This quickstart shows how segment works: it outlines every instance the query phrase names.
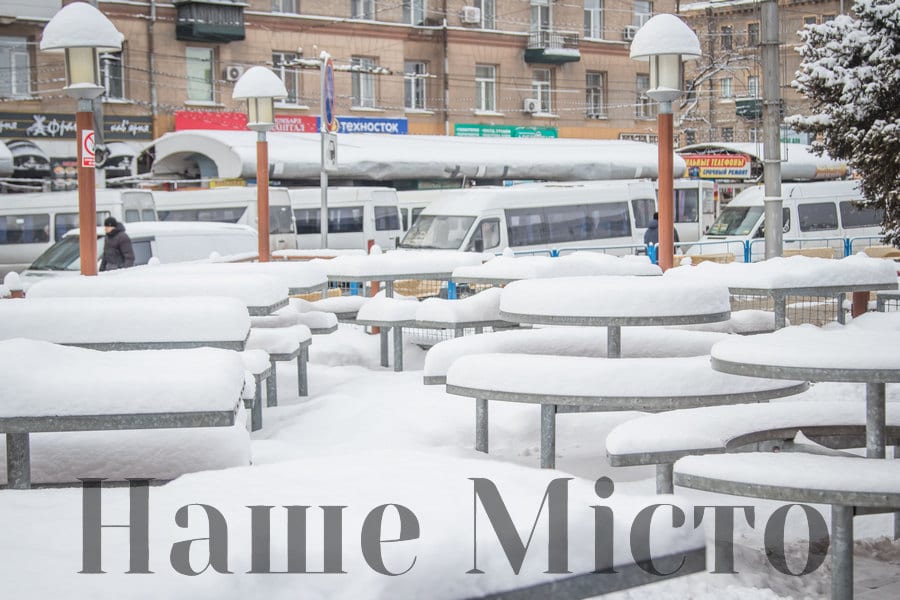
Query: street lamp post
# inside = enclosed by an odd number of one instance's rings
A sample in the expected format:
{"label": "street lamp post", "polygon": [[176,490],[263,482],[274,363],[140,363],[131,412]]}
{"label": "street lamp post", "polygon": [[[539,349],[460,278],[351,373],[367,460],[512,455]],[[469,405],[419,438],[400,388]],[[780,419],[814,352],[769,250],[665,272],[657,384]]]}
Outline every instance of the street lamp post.
{"label": "street lamp post", "polygon": [[260,262],[268,262],[270,258],[269,228],[269,164],[266,132],[274,126],[274,100],[286,98],[287,94],[283,81],[268,68],[256,66],[249,69],[242,75],[235,85],[232,97],[236,100],[246,99],[248,103],[248,128],[257,132],[257,169],[258,253]]}
{"label": "street lamp post", "polygon": [[649,62],[650,74],[650,88],[646,92],[647,96],[659,104],[658,117],[658,190],[659,237],[658,252],[658,265],[664,270],[672,267],[674,258],[674,178],[673,167],[674,141],[672,103],[682,95],[683,61],[697,58],[701,55],[698,37],[682,20],[672,14],[659,14],[648,20],[637,32],[631,46],[630,58]]}
{"label": "street lamp post", "polygon": [[92,100],[105,92],[100,80],[98,53],[121,50],[123,36],[106,16],[93,6],[82,2],[76,2],[67,5],[57,12],[44,28],[40,45],[41,50],[51,52],[65,52],[66,86],[63,91],[77,99],[76,125],[78,198],[79,202],[80,266],[82,275],[97,275],[97,235]]}

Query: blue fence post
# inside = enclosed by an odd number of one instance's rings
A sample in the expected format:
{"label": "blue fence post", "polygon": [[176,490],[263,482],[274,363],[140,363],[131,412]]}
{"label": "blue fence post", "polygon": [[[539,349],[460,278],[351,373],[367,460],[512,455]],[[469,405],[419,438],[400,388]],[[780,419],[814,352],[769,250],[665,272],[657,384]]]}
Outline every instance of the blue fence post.
{"label": "blue fence post", "polygon": [[847,257],[851,255],[852,251],[852,238],[845,238],[844,241],[844,256]]}
{"label": "blue fence post", "polygon": [[647,250],[647,254],[652,264],[657,264],[658,262],[657,257],[658,259],[657,246],[651,243],[646,246]]}
{"label": "blue fence post", "polygon": [[357,282],[351,282],[350,285],[350,294],[351,296],[355,296],[359,295],[359,283]]}
{"label": "blue fence post", "polygon": [[559,251],[558,249],[551,249],[550,254],[550,256],[554,258],[560,256]]}
{"label": "blue fence post", "polygon": [[751,255],[752,251],[751,244],[749,240],[745,240],[742,244],[743,244],[744,261],[746,263],[751,263]]}
{"label": "blue fence post", "polygon": [[453,300],[457,299],[457,284],[452,281],[448,281],[447,290],[447,298]]}

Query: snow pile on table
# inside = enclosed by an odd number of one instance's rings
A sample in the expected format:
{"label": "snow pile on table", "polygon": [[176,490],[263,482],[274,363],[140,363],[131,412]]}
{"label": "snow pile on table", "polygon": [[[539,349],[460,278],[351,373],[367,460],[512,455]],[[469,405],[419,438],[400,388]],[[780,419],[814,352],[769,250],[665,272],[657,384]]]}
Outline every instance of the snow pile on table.
{"label": "snow pile on table", "polygon": [[273,258],[298,260],[299,259],[326,258],[332,258],[340,256],[363,256],[368,253],[362,249],[284,249],[273,251],[272,254]]}
{"label": "snow pile on table", "polygon": [[359,309],[369,298],[359,295],[351,295],[349,296],[339,296],[326,298],[314,301],[308,301],[297,298],[291,298],[290,303],[296,310],[302,313],[317,311],[336,314],[357,312]]}
{"label": "snow pile on table", "polygon": [[278,310],[270,315],[250,318],[251,324],[253,328],[274,328],[287,327],[295,325],[304,325],[312,329],[329,329],[335,327],[338,321],[334,313],[311,310],[301,312],[293,301],[306,302],[299,299],[291,299],[291,305]]}
{"label": "snow pile on table", "polygon": [[705,261],[694,266],[669,269],[663,278],[702,282],[714,282],[728,287],[772,289],[833,286],[882,285],[897,285],[896,264],[892,261],[870,257],[861,253],[837,260],[800,256],[778,257],[753,263],[717,263]]}
{"label": "snow pile on table", "polygon": [[34,284],[28,291],[29,298],[52,297],[144,297],[225,296],[239,299],[248,307],[272,306],[287,299],[288,291],[285,285],[266,275],[237,274],[226,277],[210,274],[180,274],[160,275],[149,269],[132,274],[116,275],[57,277]]}
{"label": "snow pile on table", "polygon": [[268,353],[260,349],[251,349],[239,353],[245,369],[255,375],[263,372],[270,367],[270,363]]}
{"label": "snow pile on table", "polygon": [[514,315],[539,315],[569,317],[608,317],[695,316],[728,313],[730,309],[730,298],[727,286],[709,281],[680,281],[674,278],[654,277],[605,276],[560,278],[551,280],[525,280],[514,282],[503,289],[500,311]]}
{"label": "snow pile on table", "polygon": [[131,271],[129,275],[141,273],[167,274],[215,275],[229,277],[240,274],[247,275],[264,275],[273,278],[289,289],[311,288],[324,285],[328,282],[322,262],[274,262],[208,263],[175,263],[138,267]]}
{"label": "snow pile on table", "polygon": [[426,275],[446,277],[460,266],[482,264],[482,255],[477,253],[450,251],[408,251],[398,250],[380,254],[374,254],[366,256],[342,256],[326,261],[318,261],[325,269],[329,277],[338,277],[348,279],[355,277],[370,278],[381,276],[394,278],[401,277],[417,278]]}
{"label": "snow pile on table", "polygon": [[416,310],[415,317],[417,321],[424,322],[455,323],[495,321],[501,320],[499,314],[501,290],[497,288],[490,288],[472,296],[459,300],[452,300],[437,298],[430,298],[423,301]]}
{"label": "snow pile on table", "polygon": [[453,278],[465,281],[481,279],[514,281],[512,280],[557,277],[616,275],[661,275],[662,271],[658,266],[651,263],[647,257],[631,256],[619,257],[602,253],[586,252],[577,252],[559,257],[527,256],[498,256],[481,265],[457,267],[453,272]]}
{"label": "snow pile on table", "polygon": [[[428,378],[443,377],[452,363],[462,356],[493,353],[539,354],[563,356],[606,357],[606,328],[588,327],[552,327],[487,333],[442,341],[429,349],[424,362],[424,376]],[[695,356],[708,355],[713,344],[728,338],[725,333],[687,331],[654,327],[623,328],[621,335],[621,356],[634,358],[647,357]]]}
{"label": "snow pile on table", "polygon": [[362,321],[389,321],[393,322],[414,321],[420,304],[414,297],[389,298],[376,296],[370,299],[360,307],[356,319]]}
{"label": "snow pile on table", "polygon": [[583,357],[515,354],[482,354],[463,357],[453,362],[447,373],[447,384],[477,390],[498,390],[515,394],[566,396],[584,396],[614,398],[667,398],[717,396],[779,390],[802,382],[796,382],[732,375],[713,371],[706,356],[669,358],[618,358],[614,359]]}
{"label": "snow pile on table", "polygon": [[[713,359],[744,365],[763,365],[802,368],[849,370],[900,370],[900,339],[894,330],[878,331],[857,327],[834,327],[822,329],[809,325],[803,325],[785,328],[773,333],[729,339],[716,344],[710,351]],[[846,381],[861,380],[848,375]],[[873,374],[870,380],[878,381]]]}
{"label": "snow pile on table", "polygon": [[144,298],[80,298],[30,297],[0,303],[0,339],[21,338],[37,339],[63,344],[165,342],[243,342],[249,333],[250,321],[246,307],[237,299],[224,297]]}
{"label": "snow pile on table", "polygon": [[853,330],[858,329],[862,330],[881,331],[896,331],[900,330],[900,312],[893,311],[889,312],[868,312],[854,318],[847,323],[847,327]]}

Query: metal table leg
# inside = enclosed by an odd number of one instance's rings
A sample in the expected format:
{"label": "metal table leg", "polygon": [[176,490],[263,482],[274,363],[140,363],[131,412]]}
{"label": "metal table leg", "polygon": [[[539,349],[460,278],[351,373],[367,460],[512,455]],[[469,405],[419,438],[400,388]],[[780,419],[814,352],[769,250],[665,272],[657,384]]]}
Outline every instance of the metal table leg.
{"label": "metal table leg", "polygon": [[885,422],[885,389],[886,383],[866,383],[866,411],[867,415],[866,434],[866,457],[871,458],[885,458],[886,431]]}
{"label": "metal table leg", "polygon": [[786,327],[786,295],[777,291],[773,293],[773,294],[775,328],[780,329]]}
{"label": "metal table leg", "polygon": [[402,327],[398,326],[393,328],[393,348],[394,370],[395,372],[399,372],[403,371],[403,348]]}
{"label": "metal table leg", "polygon": [[852,507],[832,505],[832,539],[831,543],[832,561],[832,600],[852,600],[853,596],[853,511]]}
{"label": "metal table leg", "polygon": [[254,403],[251,412],[251,431],[256,431],[262,428],[262,385],[261,380],[257,379],[255,386],[255,394]]}
{"label": "metal table leg", "polygon": [[621,357],[621,327],[618,325],[609,325],[607,328],[607,358],[617,358]]}
{"label": "metal table leg", "polygon": [[298,386],[298,392],[299,396],[304,397],[309,395],[308,388],[308,361],[309,351],[308,346],[301,347],[297,359]]}
{"label": "metal table leg", "polygon": [[380,363],[382,367],[389,367],[388,352],[388,333],[390,328],[381,327],[379,335],[380,335]]}
{"label": "metal table leg", "polygon": [[480,452],[489,453],[489,423],[488,400],[484,399],[476,399],[476,434],[475,449]]}
{"label": "metal table leg", "polygon": [[541,468],[555,468],[555,433],[557,406],[553,404],[541,404]]}
{"label": "metal table leg", "polygon": [[656,467],[656,490],[657,494],[670,494],[674,493],[673,473],[674,469],[674,463],[668,463],[664,464],[658,464]]}
{"label": "metal table leg", "polygon": [[277,392],[277,370],[275,361],[270,361],[271,368],[271,372],[267,380],[266,386],[267,406],[270,407],[278,405]]}
{"label": "metal table leg", "polygon": [[30,446],[29,433],[6,433],[7,471],[8,487],[11,489],[30,489],[31,485],[30,472]]}

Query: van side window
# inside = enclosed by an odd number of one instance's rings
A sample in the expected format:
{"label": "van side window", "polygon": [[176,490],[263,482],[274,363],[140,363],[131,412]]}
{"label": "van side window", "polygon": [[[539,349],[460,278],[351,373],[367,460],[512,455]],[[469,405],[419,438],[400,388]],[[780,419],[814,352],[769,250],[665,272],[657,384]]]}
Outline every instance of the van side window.
{"label": "van side window", "polygon": [[411,210],[411,220],[410,225],[412,225],[423,211],[425,207],[416,207]]}
{"label": "van side window", "polygon": [[313,234],[320,233],[320,224],[321,208],[313,209],[295,209],[294,214],[297,234]]}
{"label": "van side window", "polygon": [[152,255],[151,244],[150,240],[141,240],[137,241],[133,241],[132,246],[135,257],[134,265],[144,265],[148,263]]}
{"label": "van side window", "polygon": [[485,219],[478,224],[467,248],[467,251],[476,251],[476,242],[480,242],[482,251],[486,251],[498,247],[500,243],[500,226],[499,219]]}
{"label": "van side window", "polygon": [[512,247],[543,244],[549,244],[548,227],[541,208],[527,208],[523,209],[509,209],[505,211],[506,216],[509,244]]}
{"label": "van side window", "polygon": [[140,220],[140,212],[136,209],[126,209],[124,217],[126,223],[131,222],[136,222]]}
{"label": "van side window", "polygon": [[608,203],[588,205],[588,219],[593,226],[593,230],[587,239],[601,239],[631,236],[631,227],[626,202],[617,202],[615,203]]}
{"label": "van side window", "polygon": [[156,212],[152,209],[142,209],[141,214],[141,221],[156,221]]}
{"label": "van side window", "polygon": [[187,209],[165,210],[158,210],[159,220],[164,221],[205,222],[210,222],[237,223],[243,215],[246,209],[245,207],[235,207],[233,208],[209,209]]}
{"label": "van side window", "polygon": [[400,221],[397,206],[374,206],[375,226],[376,231],[396,230],[400,230]]}
{"label": "van side window", "polygon": [[841,221],[844,228],[855,228],[881,226],[883,218],[883,209],[872,206],[864,205],[860,202],[848,201],[843,201],[839,203],[841,217]]}
{"label": "van side window", "polygon": [[541,207],[521,209],[511,209],[506,211],[507,225],[510,247],[518,246],[563,243],[566,242],[631,236],[631,226],[626,202],[618,202],[554,207]]}
{"label": "van side window", "polygon": [[798,204],[798,215],[801,232],[836,230],[838,227],[837,210],[834,202],[824,202],[822,203]]}
{"label": "van side window", "polygon": [[[79,225],[78,213],[58,213],[54,215],[54,240],[57,241],[61,240],[65,233],[72,229],[78,229]],[[96,214],[96,226],[101,227],[106,218],[110,216],[110,211],[98,211]]]}
{"label": "van side window", "polygon": [[363,216],[363,206],[357,207],[347,207],[329,208],[328,212],[329,216],[329,223],[328,225],[330,233],[358,233],[364,231]]}
{"label": "van side window", "polygon": [[48,214],[26,214],[24,215],[9,215],[0,217],[0,244],[11,244],[42,243],[50,241],[50,218]]}
{"label": "van side window", "polygon": [[639,198],[631,201],[634,215],[635,225],[636,228],[647,228],[652,218],[653,213],[656,211],[654,199],[644,198]]}
{"label": "van side window", "polygon": [[675,189],[674,193],[675,223],[697,223],[699,219],[699,191],[696,189]]}

